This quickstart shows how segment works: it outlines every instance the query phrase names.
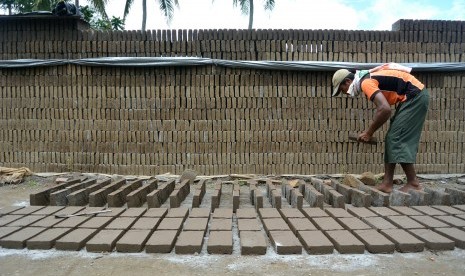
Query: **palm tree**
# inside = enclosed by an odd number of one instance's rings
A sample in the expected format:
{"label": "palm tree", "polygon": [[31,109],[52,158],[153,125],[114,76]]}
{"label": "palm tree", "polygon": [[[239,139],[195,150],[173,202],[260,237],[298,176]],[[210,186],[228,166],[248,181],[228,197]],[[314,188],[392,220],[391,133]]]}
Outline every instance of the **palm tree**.
{"label": "palm tree", "polygon": [[[172,19],[174,12],[174,5],[179,6],[178,0],[158,0],[159,4],[159,8],[163,13],[169,23]],[[142,0],[143,11],[142,20],[142,30],[145,31],[146,27],[147,9],[146,4],[146,0]],[[126,3],[124,11],[123,20],[125,20],[134,1],[135,0],[126,0]]]}
{"label": "palm tree", "polygon": [[[254,4],[254,0],[233,0],[233,5],[235,6],[239,5],[243,14],[245,15],[249,15],[249,22],[248,29],[252,29],[253,24]],[[273,10],[273,9],[275,5],[275,1],[273,0],[265,0],[265,10]]]}

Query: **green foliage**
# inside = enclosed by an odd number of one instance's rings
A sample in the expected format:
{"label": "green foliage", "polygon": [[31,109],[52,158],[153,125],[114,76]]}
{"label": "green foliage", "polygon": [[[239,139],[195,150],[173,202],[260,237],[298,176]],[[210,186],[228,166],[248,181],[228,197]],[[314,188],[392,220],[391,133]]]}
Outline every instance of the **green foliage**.
{"label": "green foliage", "polygon": [[87,5],[85,6],[80,6],[80,10],[83,17],[91,26],[91,27],[95,29],[106,30],[124,30],[124,26],[125,24],[123,19],[114,16],[110,19],[101,16],[97,10]]}

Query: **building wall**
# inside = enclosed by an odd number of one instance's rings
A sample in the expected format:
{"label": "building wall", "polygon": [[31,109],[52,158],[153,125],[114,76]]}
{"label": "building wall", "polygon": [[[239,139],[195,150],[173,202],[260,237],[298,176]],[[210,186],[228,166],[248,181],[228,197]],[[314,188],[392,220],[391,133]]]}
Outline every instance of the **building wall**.
{"label": "building wall", "polygon": [[[361,132],[374,116],[374,104],[363,98],[330,97],[332,71],[295,71],[230,68],[215,65],[159,67],[95,67],[72,64],[66,65],[0,69],[0,165],[10,167],[28,167],[34,171],[77,171],[128,174],[180,173],[186,168],[195,169],[202,174],[254,173],[263,174],[300,174],[382,172],[384,143],[373,146],[348,141],[348,132]],[[0,17],[0,60],[35,59],[74,59],[102,57],[165,57],[182,56],[237,60],[314,61],[339,61],[369,63],[396,62],[406,63],[465,62],[465,21],[420,21],[402,20],[395,23],[392,31],[297,30],[177,30],[129,31],[95,31],[88,29],[86,23],[76,18],[12,17]],[[416,76],[426,85],[431,95],[430,107],[421,140],[417,163],[418,173],[465,173],[465,72],[417,72]],[[387,128],[387,124],[374,135],[382,141]]]}

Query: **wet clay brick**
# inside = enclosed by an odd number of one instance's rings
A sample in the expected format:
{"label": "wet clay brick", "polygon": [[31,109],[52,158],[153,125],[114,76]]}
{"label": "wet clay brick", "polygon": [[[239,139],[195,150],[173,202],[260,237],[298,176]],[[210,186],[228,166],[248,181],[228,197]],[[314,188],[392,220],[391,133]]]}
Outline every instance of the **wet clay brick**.
{"label": "wet clay brick", "polygon": [[147,208],[138,207],[136,208],[130,208],[126,210],[126,211],[121,214],[120,213],[120,217],[139,217],[143,215],[147,210]]}
{"label": "wet clay brick", "polygon": [[374,217],[379,216],[365,207],[350,207],[352,208],[348,208],[347,211],[354,216],[360,218],[370,217]]}
{"label": "wet clay brick", "polygon": [[241,231],[260,231],[261,229],[260,225],[256,218],[252,218],[254,219],[239,219],[237,220],[238,226],[238,230]]}
{"label": "wet clay brick", "polygon": [[200,231],[185,231],[180,234],[175,246],[175,253],[178,254],[189,254],[200,253],[201,251],[204,239],[204,232]]}
{"label": "wet clay brick", "polygon": [[100,213],[95,216],[97,217],[115,217],[119,216],[124,212],[126,211],[126,208],[122,207],[114,207],[116,208],[104,209],[109,212],[106,212]]}
{"label": "wet clay brick", "polygon": [[210,231],[207,246],[207,252],[211,254],[232,254],[233,248],[232,231]]}
{"label": "wet clay brick", "polygon": [[179,232],[181,228],[184,221],[184,218],[167,218],[165,217],[161,222],[158,227],[157,230],[175,230]]}
{"label": "wet clay brick", "polygon": [[240,233],[240,237],[241,255],[262,255],[266,254],[267,247],[267,243],[264,234],[260,231],[241,231]]}
{"label": "wet clay brick", "polygon": [[412,216],[409,218],[413,219],[423,225],[428,228],[437,228],[448,227],[449,225],[434,218],[434,217],[423,215],[419,215],[421,216]]}
{"label": "wet clay brick", "polygon": [[407,216],[390,216],[386,217],[386,219],[399,228],[406,229],[416,229],[425,228],[423,225],[414,220]]}
{"label": "wet clay brick", "polygon": [[288,231],[291,229],[290,228],[282,218],[270,218],[268,219],[264,219],[262,220],[264,228],[267,231],[265,232],[276,231]]}
{"label": "wet clay brick", "polygon": [[116,245],[116,241],[120,239],[125,232],[124,230],[112,230],[104,229],[96,234],[95,236],[86,243],[86,250],[89,252],[110,252],[114,249]]}
{"label": "wet clay brick", "polygon": [[312,208],[304,208],[303,207],[302,212],[307,218],[324,217],[329,217],[329,215],[324,211],[320,208],[314,207],[310,207]]}
{"label": "wet clay brick", "polygon": [[454,250],[455,242],[429,229],[409,229],[408,231],[416,237],[425,243],[426,247],[432,250]]}
{"label": "wet clay brick", "polygon": [[35,222],[40,221],[40,220],[45,218],[45,216],[41,216],[27,215],[12,222],[7,225],[10,226],[16,226],[23,227],[28,226],[35,223]]}
{"label": "wet clay brick", "polygon": [[332,241],[339,253],[344,254],[363,254],[365,249],[364,244],[353,235],[353,234],[346,230],[336,230],[332,231],[326,231],[327,237]]}
{"label": "wet clay brick", "polygon": [[306,218],[305,216],[299,209],[295,208],[286,208],[284,209],[278,209],[284,219],[286,220],[289,218]]}
{"label": "wet clay brick", "polygon": [[21,229],[21,227],[0,227],[0,239],[9,235]]}
{"label": "wet clay brick", "polygon": [[412,208],[404,206],[392,206],[388,207],[399,213],[403,215],[410,216],[418,216],[423,215],[422,213]]}
{"label": "wet clay brick", "polygon": [[331,254],[334,250],[334,246],[332,242],[324,235],[322,231],[316,230],[312,231],[298,231],[298,237],[304,248],[309,254]]}
{"label": "wet clay brick", "polygon": [[419,252],[423,251],[425,246],[424,242],[423,242],[416,238],[405,230],[401,229],[388,229],[384,230],[379,231],[396,245],[396,251],[403,252]]}
{"label": "wet clay brick", "polygon": [[97,229],[75,229],[70,232],[56,241],[55,246],[57,250],[66,250],[77,251],[84,247],[85,243],[93,237],[98,231]]}
{"label": "wet clay brick", "polygon": [[214,210],[212,217],[215,218],[232,218],[233,216],[233,209],[231,208],[218,208]]}
{"label": "wet clay brick", "polygon": [[330,217],[321,217],[317,218],[313,218],[311,219],[314,224],[316,225],[319,230],[327,231],[332,230],[344,230],[344,228],[334,219]]}
{"label": "wet clay brick", "polygon": [[232,219],[212,219],[210,227],[210,231],[231,231],[232,227]]}
{"label": "wet clay brick", "polygon": [[331,217],[336,218],[343,218],[343,217],[347,218],[351,218],[354,216],[349,213],[349,212],[344,209],[340,208],[325,208],[325,210]]}
{"label": "wet clay brick", "polygon": [[24,208],[24,206],[6,206],[8,207],[4,207],[0,208],[0,217],[5,216],[3,215],[9,214],[13,212],[18,211],[20,209]]}
{"label": "wet clay brick", "polygon": [[269,234],[270,239],[277,254],[301,254],[302,252],[302,246],[299,241],[294,234],[290,231],[270,231]]}
{"label": "wet clay brick", "polygon": [[260,208],[258,211],[260,218],[264,219],[273,218],[282,218],[281,215],[277,209],[273,208]]}
{"label": "wet clay brick", "polygon": [[370,229],[372,228],[361,220],[357,218],[351,217],[343,217],[341,218],[336,218],[336,219],[345,229],[350,231],[355,230],[359,230]]}
{"label": "wet clay brick", "polygon": [[308,231],[317,230],[316,226],[307,218],[289,218],[288,221],[288,223],[290,227],[294,234],[296,234],[296,236],[299,231]]}
{"label": "wet clay brick", "polygon": [[368,229],[364,230],[357,230],[353,231],[354,235],[361,241],[363,242],[367,250],[371,253],[393,253],[395,249],[394,243],[389,240],[379,232],[373,229]]}
{"label": "wet clay brick", "polygon": [[72,230],[71,228],[51,228],[46,230],[38,235],[28,240],[26,244],[28,249],[50,249],[54,247],[55,245],[56,240],[57,240]]}
{"label": "wet clay brick", "polygon": [[190,218],[209,218],[211,213],[210,209],[208,208],[192,208],[192,209],[189,215]]}
{"label": "wet clay brick", "polygon": [[434,205],[430,207],[432,207],[439,210],[451,215],[456,215],[465,214],[465,211],[451,207],[452,206],[435,205]]}
{"label": "wet clay brick", "polygon": [[154,217],[155,218],[149,217],[141,217],[132,225],[131,229],[144,230],[151,230],[151,231],[155,230],[160,223],[162,219]]}
{"label": "wet clay brick", "polygon": [[201,231],[205,233],[208,225],[209,218],[197,218],[189,217],[184,225],[183,230],[184,231]]}
{"label": "wet clay brick", "polygon": [[[458,209],[459,209],[465,212],[465,205],[455,205],[451,206],[455,208]],[[0,215],[2,211],[0,208]]]}
{"label": "wet clay brick", "polygon": [[149,208],[143,215],[143,217],[156,217],[163,218],[166,216],[168,209],[166,208]]}
{"label": "wet clay brick", "polygon": [[58,223],[53,226],[55,228],[75,228],[82,224],[86,221],[90,219],[90,217],[84,216],[77,216],[75,217],[71,217],[67,218],[62,221]]}
{"label": "wet clay brick", "polygon": [[7,215],[0,217],[0,226],[4,226],[9,224],[15,221],[24,217],[23,215]]}
{"label": "wet clay brick", "polygon": [[27,227],[20,230],[0,239],[0,246],[5,247],[3,248],[21,249],[25,247],[26,245],[26,241],[32,238],[45,230],[45,228],[33,227]]}
{"label": "wet clay brick", "polygon": [[33,213],[33,215],[43,215],[47,216],[55,213],[65,208],[64,206],[48,206],[44,208],[39,210],[38,211]]}
{"label": "wet clay brick", "polygon": [[15,215],[29,215],[42,209],[46,207],[44,206],[26,206],[28,207],[21,208],[17,210],[10,213],[10,214]]}
{"label": "wet clay brick", "polygon": [[151,230],[135,230],[131,229],[126,232],[116,243],[116,250],[119,252],[131,252],[133,253],[142,251],[143,248],[147,240],[152,232]]}
{"label": "wet clay brick", "polygon": [[106,226],[105,229],[109,229],[126,230],[130,228],[135,222],[138,219],[134,217],[117,217]]}
{"label": "wet clay brick", "polygon": [[253,208],[241,208],[236,211],[236,217],[239,219],[250,219],[255,218],[257,217],[257,213],[255,209]]}
{"label": "wet clay brick", "polygon": [[379,215],[380,216],[384,217],[391,216],[397,216],[402,215],[394,210],[387,207],[369,207],[370,210],[375,213]]}
{"label": "wet clay brick", "polygon": [[425,215],[436,216],[442,215],[446,215],[446,213],[439,210],[435,208],[433,208],[429,206],[411,206],[412,208],[425,214]]}
{"label": "wet clay brick", "polygon": [[167,212],[166,218],[183,218],[183,219],[187,218],[187,217],[189,213],[189,209],[185,207],[181,207],[179,208],[173,208],[169,209],[168,214]]}
{"label": "wet clay brick", "polygon": [[465,249],[465,231],[461,230],[457,228],[435,228],[434,231],[454,241],[455,242],[455,246],[462,249]]}
{"label": "wet clay brick", "polygon": [[381,217],[365,217],[367,218],[362,218],[362,222],[363,221],[373,228],[377,230],[393,229],[397,229],[397,227],[385,219]]}
{"label": "wet clay brick", "polygon": [[[435,216],[435,218],[448,224],[452,226],[459,227],[465,227],[465,220],[459,218],[454,216]],[[13,226],[12,224],[9,224],[9,226]]]}
{"label": "wet clay brick", "polygon": [[114,218],[115,217],[93,217],[91,218],[79,226],[81,228],[86,228],[101,229],[103,228],[111,222]]}
{"label": "wet clay brick", "polygon": [[32,227],[40,227],[47,228],[52,227],[61,222],[65,220],[65,218],[57,218],[53,215],[49,216],[48,216],[30,225]]}
{"label": "wet clay brick", "polygon": [[149,253],[170,253],[172,250],[179,232],[175,230],[156,230],[149,239],[146,244],[146,252]]}
{"label": "wet clay brick", "polygon": [[53,214],[54,215],[69,215],[78,213],[83,212],[84,209],[85,211],[85,207],[81,206],[69,206],[67,207],[66,207]]}

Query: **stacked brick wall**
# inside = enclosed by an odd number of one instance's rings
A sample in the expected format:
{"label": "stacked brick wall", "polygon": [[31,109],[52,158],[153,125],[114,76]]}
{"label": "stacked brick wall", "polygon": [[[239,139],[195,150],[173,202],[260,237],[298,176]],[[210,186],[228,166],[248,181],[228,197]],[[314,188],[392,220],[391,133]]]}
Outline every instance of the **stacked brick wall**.
{"label": "stacked brick wall", "polygon": [[[0,164],[13,167],[26,166],[35,171],[88,171],[108,173],[135,174],[180,173],[187,167],[204,174],[247,173],[279,174],[284,172],[301,174],[382,171],[384,143],[375,146],[361,145],[348,141],[348,133],[364,130],[372,118],[374,105],[365,99],[330,98],[332,71],[296,71],[243,69],[210,65],[178,67],[96,67],[69,64],[56,66],[0,69]],[[96,31],[87,29],[84,23],[77,19],[23,18],[19,20],[0,16],[0,60],[30,59],[72,59],[106,57],[154,57],[183,56],[233,60],[320,61],[338,61],[380,63],[392,61],[406,63],[465,62],[465,21],[418,21],[402,20],[393,25],[393,31],[297,30],[179,30],[129,31]],[[430,108],[418,155],[418,171],[422,173],[463,173],[465,169],[465,92],[465,72],[419,72],[415,75],[425,83],[431,94]],[[375,135],[382,140],[387,127],[385,126]]]}

